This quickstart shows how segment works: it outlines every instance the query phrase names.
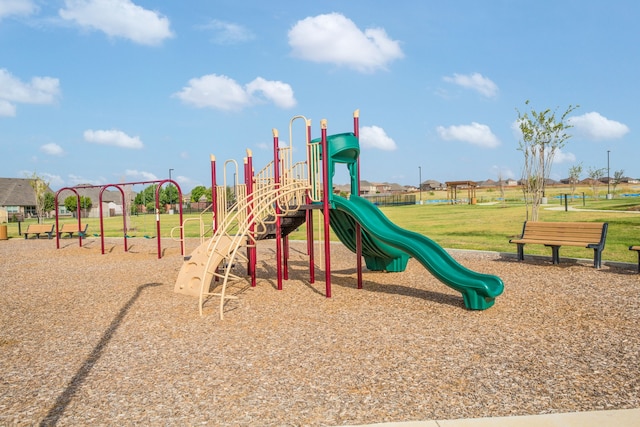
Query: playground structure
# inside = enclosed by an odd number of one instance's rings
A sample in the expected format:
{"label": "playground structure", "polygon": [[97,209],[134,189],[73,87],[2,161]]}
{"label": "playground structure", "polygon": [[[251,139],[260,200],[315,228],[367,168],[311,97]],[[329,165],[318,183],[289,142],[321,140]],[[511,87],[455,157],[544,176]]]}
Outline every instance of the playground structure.
{"label": "playground structure", "polygon": [[[99,197],[99,213],[100,229],[99,236],[101,240],[101,252],[105,255],[103,196],[104,191],[112,186],[120,192],[122,198],[124,251],[128,252],[128,240],[130,237],[127,232],[128,231],[127,216],[124,212],[130,212],[130,202],[125,195],[124,187],[136,185],[158,184],[155,190],[156,229],[157,255],[159,260],[162,256],[162,252],[161,235],[159,191],[166,182],[175,185],[177,189],[179,198],[178,200],[182,200],[182,193],[179,185],[174,181],[169,179],[161,180],[143,181],[101,185],[81,185],[73,187],[64,187],[58,190],[55,195],[55,213],[56,247],[60,250],[60,239],[61,229],[59,221],[59,195],[64,191],[70,191],[74,193],[77,199],[77,210],[76,214],[77,220],[78,230],[83,230],[82,223],[80,200],[80,195],[77,190],[92,188],[100,188]],[[179,238],[181,249],[181,254],[184,255],[184,227],[178,227],[180,232]],[[183,224],[183,212],[182,203],[179,203],[179,218],[180,224]],[[78,232],[78,244],[82,248],[84,233]],[[144,236],[148,238],[151,236]]]}
{"label": "playground structure", "polygon": [[[303,116],[294,116],[289,123],[289,146],[280,147],[278,131],[273,129],[273,160],[257,173],[254,174],[252,152],[248,150],[244,162],[244,183],[238,183],[237,162],[226,161],[223,186],[217,185],[215,156],[211,156],[212,196],[212,237],[199,245],[185,260],[175,284],[175,292],[198,297],[200,315],[207,300],[219,296],[219,315],[222,320],[225,301],[236,296],[226,295],[227,285],[233,281],[250,280],[252,286],[256,286],[257,240],[275,238],[276,251],[277,289],[282,290],[283,281],[288,279],[288,234],[306,221],[310,284],[315,282],[313,210],[321,210],[323,222],[325,290],[327,299],[331,297],[331,270],[330,229],[332,229],[343,244],[356,254],[357,287],[362,289],[362,257],[370,271],[403,272],[410,257],[414,257],[441,282],[461,293],[466,307],[473,310],[483,310],[492,306],[504,287],[501,279],[496,276],[474,272],[459,264],[439,245],[423,235],[400,228],[394,224],[374,205],[359,196],[360,173],[359,168],[359,110],[353,114],[354,132],[327,135],[327,122],[324,118],[320,123],[321,137],[311,140],[311,121]],[[301,118],[305,124],[306,160],[293,163],[293,122]],[[333,194],[333,177],[338,164],[345,164],[349,170],[351,195],[348,199]],[[230,162],[236,165],[234,188],[235,200],[232,204],[227,199],[226,167]],[[242,262],[247,262],[246,275],[236,267]]]}

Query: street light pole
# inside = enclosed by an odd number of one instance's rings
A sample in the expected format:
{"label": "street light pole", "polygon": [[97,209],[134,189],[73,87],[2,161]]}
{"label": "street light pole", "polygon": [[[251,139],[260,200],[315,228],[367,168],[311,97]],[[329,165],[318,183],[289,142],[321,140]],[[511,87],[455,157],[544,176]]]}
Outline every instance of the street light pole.
{"label": "street light pole", "polygon": [[420,199],[419,204],[422,204],[422,187],[421,170],[421,166],[419,166],[419,197]]}
{"label": "street light pole", "polygon": [[610,198],[610,160],[610,150],[607,150],[607,198]]}
{"label": "street light pole", "polygon": [[[171,190],[170,190],[169,191],[170,213],[173,208],[172,205],[172,195]],[[169,171],[169,180],[170,182],[172,180],[171,175],[171,174],[174,169],[170,168]],[[171,184],[171,182],[169,184],[169,190],[170,188]]]}

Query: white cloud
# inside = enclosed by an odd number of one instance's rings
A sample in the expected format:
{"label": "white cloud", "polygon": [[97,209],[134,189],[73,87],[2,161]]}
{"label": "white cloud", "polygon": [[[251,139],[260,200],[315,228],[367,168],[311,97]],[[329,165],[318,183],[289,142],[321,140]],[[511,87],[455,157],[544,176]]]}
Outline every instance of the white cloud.
{"label": "white cloud", "polygon": [[386,69],[388,63],[404,56],[399,42],[389,38],[384,29],[378,28],[372,28],[361,31],[353,21],[338,13],[330,13],[306,18],[296,23],[288,33],[289,44],[292,49],[293,56],[306,60],[323,63],[330,63],[348,67],[363,72],[372,72],[378,69]]}
{"label": "white cloud", "polygon": [[157,12],[145,9],[128,0],[65,0],[66,9],[59,9],[59,15],[66,20],[73,21],[82,27],[101,31],[112,37],[120,37],[128,39],[136,43],[146,45],[158,45],[164,40],[173,36],[170,26],[169,19],[161,15]]}
{"label": "white cloud", "polygon": [[236,44],[248,41],[255,38],[254,34],[248,29],[238,24],[223,21],[215,19],[202,28],[214,30],[215,34],[212,40],[215,43],[225,45]]}
{"label": "white cloud", "polygon": [[504,180],[509,179],[515,179],[515,175],[512,169],[506,167],[502,167],[495,165],[493,165],[490,169],[490,173],[495,174],[496,178]]}
{"label": "white cloud", "polygon": [[107,181],[103,178],[95,179],[89,179],[78,175],[70,174],[67,180],[69,186],[84,185],[102,185]]}
{"label": "white cloud", "polygon": [[[36,172],[38,176],[42,179],[48,184],[50,188],[60,187],[64,185],[64,181],[59,175],[55,175],[47,172]],[[25,178],[30,178],[34,175],[34,171],[24,170],[20,170],[18,173],[19,176],[23,176]]]}
{"label": "white cloud", "polygon": [[444,140],[452,141],[453,140],[471,143],[471,144],[486,148],[494,148],[500,145],[500,141],[492,132],[489,126],[473,122],[469,125],[450,126],[448,127],[438,126],[437,131],[440,137]]}
{"label": "white cloud", "polygon": [[184,193],[185,189],[188,188],[192,187],[196,185],[196,182],[192,179],[188,177],[181,175],[180,175],[173,179],[179,184],[179,185],[182,192]]}
{"label": "white cloud", "polygon": [[32,0],[0,0],[0,20],[6,17],[11,16],[27,16],[32,14],[37,11],[37,7]]}
{"label": "white cloud", "polygon": [[561,149],[557,149],[554,156],[554,163],[574,163],[576,160],[576,156],[572,153],[568,152],[564,153]]}
{"label": "white cloud", "polygon": [[125,171],[125,175],[132,178],[139,179],[143,181],[155,181],[160,179],[154,174],[150,172],[142,171],[128,169]]}
{"label": "white cloud", "polygon": [[377,126],[365,126],[360,128],[359,137],[360,143],[363,148],[374,148],[387,151],[391,151],[397,149],[397,145],[393,139],[389,137],[383,129]]}
{"label": "white cloud", "polygon": [[261,98],[256,95],[260,95],[280,108],[291,108],[297,104],[291,86],[279,81],[269,81],[259,77],[243,87],[234,80],[224,75],[211,74],[189,80],[189,84],[180,91],[172,95],[187,103],[200,108],[211,108],[228,111],[237,111],[254,104],[260,102]]}
{"label": "white cloud", "polygon": [[629,128],[625,125],[616,121],[608,119],[596,112],[590,112],[583,115],[571,117],[567,119],[567,122],[574,126],[576,133],[591,140],[606,140],[620,138],[629,132]]}
{"label": "white cloud", "polygon": [[268,100],[273,102],[277,106],[285,109],[294,107],[297,104],[291,86],[285,83],[278,81],[268,81],[259,76],[246,86],[247,93],[250,95],[254,95],[256,93],[260,93]]}
{"label": "white cloud", "polygon": [[86,130],[83,134],[85,141],[92,143],[131,149],[139,149],[143,148],[143,144],[139,137],[131,137],[119,130]]}
{"label": "white cloud", "polygon": [[49,183],[49,186],[54,188],[63,186],[64,185],[64,181],[59,175],[55,175],[50,173],[43,172],[45,173],[39,173],[39,174],[45,181]]}
{"label": "white cloud", "polygon": [[16,106],[7,101],[2,99],[0,99],[0,117],[14,117],[16,114]]}
{"label": "white cloud", "polygon": [[64,153],[64,149],[63,151],[62,147],[57,144],[53,143],[49,143],[40,147],[40,150],[47,154],[55,156],[60,156]]}
{"label": "white cloud", "polygon": [[478,73],[474,73],[469,75],[463,75],[454,73],[452,77],[446,75],[443,79],[444,81],[477,91],[484,96],[489,98],[497,96],[498,88],[494,82]]}
{"label": "white cloud", "polygon": [[5,69],[0,69],[0,116],[15,116],[16,110],[15,103],[38,104],[51,104],[55,102],[60,95],[59,79],[49,77],[33,77],[30,82],[22,82]]}

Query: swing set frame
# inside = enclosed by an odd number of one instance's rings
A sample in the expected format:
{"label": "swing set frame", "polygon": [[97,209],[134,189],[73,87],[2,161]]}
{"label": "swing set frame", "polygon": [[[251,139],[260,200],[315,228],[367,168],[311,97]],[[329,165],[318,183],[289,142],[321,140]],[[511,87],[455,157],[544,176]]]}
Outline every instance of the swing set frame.
{"label": "swing set frame", "polygon": [[[171,179],[165,179],[161,180],[141,181],[134,182],[118,183],[102,185],[83,185],[72,187],[64,187],[57,191],[55,197],[56,231],[60,230],[59,223],[59,204],[58,199],[60,194],[66,190],[72,191],[76,196],[78,201],[77,206],[78,229],[82,229],[82,221],[80,211],[80,196],[78,192],[79,189],[94,188],[100,188],[99,199],[99,215],[100,227],[101,249],[102,254],[105,254],[104,228],[103,199],[103,193],[107,188],[114,187],[121,193],[123,210],[123,229],[124,251],[128,253],[128,243],[126,211],[129,207],[129,201],[126,200],[124,187],[128,185],[139,185],[157,184],[155,195],[157,254],[158,259],[162,258],[162,251],[160,229],[161,231],[159,192],[162,186],[167,183],[175,185],[178,191],[178,200],[182,200],[182,192],[178,183]],[[184,256],[184,232],[183,227],[180,227],[180,241],[181,255]],[[183,224],[183,208],[182,203],[179,203],[179,223]],[[56,233],[56,247],[60,250],[60,242],[59,233]],[[78,238],[79,246],[82,247],[83,236],[81,234]]]}

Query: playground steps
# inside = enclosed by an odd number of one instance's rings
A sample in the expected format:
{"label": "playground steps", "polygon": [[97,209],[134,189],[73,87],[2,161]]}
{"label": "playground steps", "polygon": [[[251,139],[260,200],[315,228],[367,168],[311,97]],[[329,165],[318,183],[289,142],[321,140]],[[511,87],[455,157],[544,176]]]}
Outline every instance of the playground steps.
{"label": "playground steps", "polygon": [[[306,221],[306,210],[296,210],[286,214],[281,217],[281,237],[285,237],[298,228]],[[276,237],[276,231],[275,218],[273,215],[269,215],[264,221],[266,228],[266,230],[256,235],[256,240],[275,239]]]}
{"label": "playground steps", "polygon": [[[209,292],[209,287],[213,278],[215,271],[229,254],[232,247],[233,239],[229,236],[224,235],[219,237],[219,241],[215,247],[215,251],[210,250],[213,246],[211,241],[207,241],[198,246],[191,254],[191,255],[183,264],[180,271],[174,288],[174,292],[191,296],[200,297],[202,283],[208,284],[204,292]],[[205,268],[210,257],[211,261],[205,273]]]}

